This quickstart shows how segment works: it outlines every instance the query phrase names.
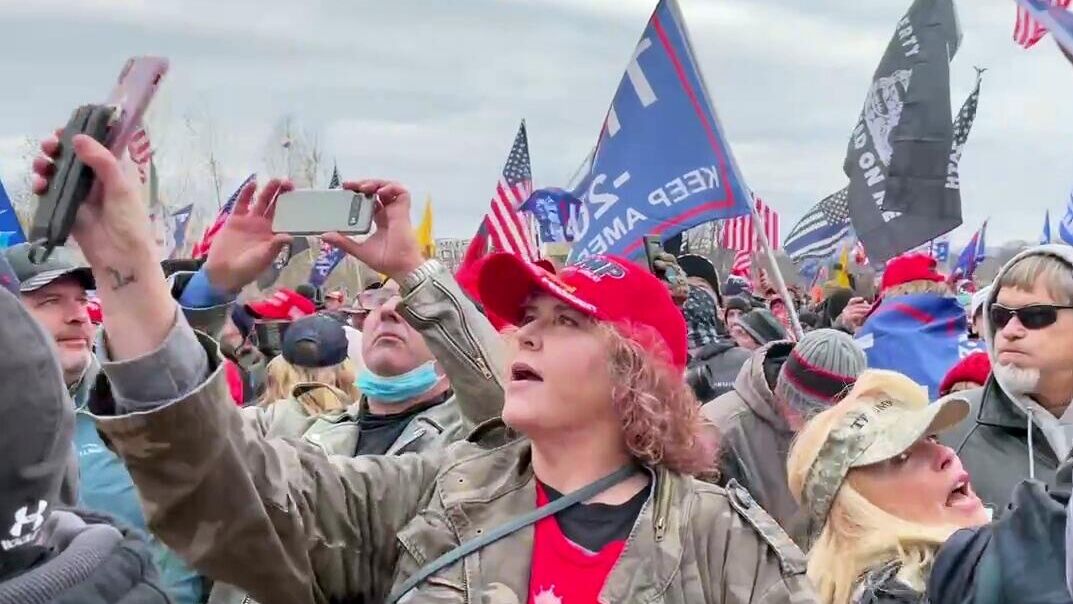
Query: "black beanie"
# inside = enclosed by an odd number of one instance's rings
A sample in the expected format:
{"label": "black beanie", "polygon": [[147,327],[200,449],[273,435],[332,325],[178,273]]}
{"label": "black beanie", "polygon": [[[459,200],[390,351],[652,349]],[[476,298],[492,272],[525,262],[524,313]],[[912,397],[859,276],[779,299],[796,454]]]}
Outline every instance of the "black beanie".
{"label": "black beanie", "polygon": [[677,258],[678,264],[687,277],[697,277],[706,281],[712,289],[716,296],[716,301],[721,307],[723,304],[723,298],[720,285],[719,275],[712,262],[706,258],[702,256],[694,254],[684,254]]}
{"label": "black beanie", "polygon": [[58,502],[61,488],[71,457],[74,426],[74,409],[69,400],[53,342],[13,294],[0,287],[0,377],[0,415],[3,419],[0,429],[0,558],[0,576],[24,558],[28,548],[37,547],[35,540],[46,519]]}
{"label": "black beanie", "polygon": [[726,310],[732,310],[730,309],[738,310],[744,313],[748,312],[753,308],[751,303],[747,300],[739,296],[733,296],[726,299]]}
{"label": "black beanie", "polygon": [[771,312],[765,309],[754,309],[739,318],[738,324],[759,344],[763,345],[773,341],[787,339],[788,335],[783,326]]}

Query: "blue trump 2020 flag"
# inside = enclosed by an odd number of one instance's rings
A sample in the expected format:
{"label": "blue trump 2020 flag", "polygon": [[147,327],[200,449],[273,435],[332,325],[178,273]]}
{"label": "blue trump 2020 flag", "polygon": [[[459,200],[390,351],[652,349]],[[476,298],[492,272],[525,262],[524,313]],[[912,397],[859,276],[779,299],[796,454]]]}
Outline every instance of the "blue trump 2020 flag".
{"label": "blue trump 2020 flag", "polygon": [[573,221],[581,202],[569,192],[559,188],[545,188],[534,191],[519,209],[533,214],[537,220],[540,232],[540,241],[545,242],[570,242],[574,240],[572,228]]}
{"label": "blue trump 2020 flag", "polygon": [[18,244],[26,241],[24,232],[9,198],[1,182],[0,184],[0,248],[6,247]]}
{"label": "blue trump 2020 flag", "polygon": [[577,260],[593,254],[610,253],[635,257],[643,253],[642,239],[645,234],[658,234],[665,240],[697,224],[749,213],[750,199],[701,76],[677,1],[660,0],[634,51],[608,111],[590,166],[573,193],[583,202],[573,228],[575,239],[571,259]]}
{"label": "blue trump 2020 flag", "polygon": [[308,282],[317,287],[322,287],[331,273],[343,259],[345,255],[344,251],[326,242],[322,241],[320,251],[312,267]]}
{"label": "blue trump 2020 flag", "polygon": [[928,294],[915,294],[885,299],[856,334],[856,341],[866,353],[869,368],[898,371],[927,387],[932,400],[938,398],[938,388],[945,374],[962,358],[975,351],[984,349],[982,341],[973,341],[968,339],[966,314],[955,298]]}
{"label": "blue trump 2020 flag", "polygon": [[1059,239],[1066,244],[1073,245],[1073,193],[1071,193],[1064,216],[1058,227],[1058,231]]}

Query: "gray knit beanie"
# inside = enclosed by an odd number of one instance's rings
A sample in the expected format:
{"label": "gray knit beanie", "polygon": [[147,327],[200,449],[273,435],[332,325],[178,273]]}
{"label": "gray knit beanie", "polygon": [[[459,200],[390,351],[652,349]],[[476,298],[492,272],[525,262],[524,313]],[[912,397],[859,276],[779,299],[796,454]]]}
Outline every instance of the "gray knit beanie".
{"label": "gray knit beanie", "polygon": [[819,329],[807,333],[797,344],[780,370],[775,393],[792,408],[807,418],[837,402],[849,391],[856,379],[867,367],[867,360],[863,351],[849,335],[841,331],[832,329]]}

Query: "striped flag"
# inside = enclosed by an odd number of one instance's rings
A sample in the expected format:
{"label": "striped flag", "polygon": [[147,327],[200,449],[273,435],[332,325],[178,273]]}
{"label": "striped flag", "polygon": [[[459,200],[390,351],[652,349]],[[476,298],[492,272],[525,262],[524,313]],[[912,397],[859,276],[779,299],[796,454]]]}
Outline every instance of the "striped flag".
{"label": "striped flag", "polygon": [[[1030,48],[1040,41],[1048,33],[1046,27],[1034,19],[1030,11],[1017,3],[1017,10],[1015,26],[1013,34],[1014,41],[1021,46],[1026,49]],[[1049,5],[1059,7],[1066,10],[1069,6],[1072,0],[1049,0]],[[1048,4],[1047,0],[1044,0],[1044,4]]]}
{"label": "striped flag", "polygon": [[952,283],[960,279],[972,279],[975,271],[979,264],[986,256],[986,230],[988,221],[986,219],[981,227],[976,231],[960,255],[954,269],[949,276],[949,281]]}
{"label": "striped flag", "polygon": [[[749,213],[726,221],[723,230],[723,247],[734,250],[752,252],[760,249],[754,226],[753,214]],[[779,235],[779,217],[777,212],[763,203],[759,198],[755,198],[756,213],[763,223],[766,236],[774,249],[778,249]]]}
{"label": "striped flag", "polygon": [[730,274],[745,277],[749,277],[751,269],[752,252],[745,250],[738,250],[735,255],[731,268]]}
{"label": "striped flag", "polygon": [[868,266],[870,263],[865,249],[863,243],[858,240],[854,248],[854,261],[859,266]]}
{"label": "striped flag", "polygon": [[151,142],[146,130],[143,125],[137,129],[133,135],[128,145],[128,153],[131,159],[135,164],[138,170],[140,180],[143,184],[148,180],[153,152]]}
{"label": "striped flag", "polygon": [[476,297],[475,286],[478,272],[484,258],[492,251],[510,252],[532,262],[539,259],[532,237],[531,225],[519,214],[519,208],[533,192],[530,160],[525,122],[522,120],[501,176],[497,184],[496,193],[491,202],[491,207],[468,246],[455,274],[458,281],[466,292]]}
{"label": "striped flag", "polygon": [[839,244],[851,234],[847,188],[843,189],[825,198],[805,214],[793,228],[787,237],[783,247],[794,263],[800,263],[810,259],[824,261],[835,255],[839,248]]}
{"label": "striped flag", "polygon": [[485,219],[491,243],[495,249],[521,256],[532,262],[538,258],[531,236],[530,226],[517,210],[528,198],[533,191],[530,158],[525,123],[523,119],[518,131],[501,176],[497,184],[496,193],[491,201],[491,208]]}
{"label": "striped flag", "polygon": [[[731,272],[740,275],[748,275],[751,264],[752,254],[760,249],[754,223],[753,214],[749,213],[726,221],[723,230],[723,247],[737,252]],[[777,249],[779,240],[779,218],[778,213],[754,196],[756,212],[763,224],[764,231],[773,249]]]}
{"label": "striped flag", "polygon": [[220,209],[214,222],[203,234],[200,241],[194,245],[192,252],[192,258],[199,259],[207,256],[213,240],[216,235],[223,227],[234,208],[234,206],[240,193],[247,185],[255,179],[255,174],[250,174],[239,186]]}

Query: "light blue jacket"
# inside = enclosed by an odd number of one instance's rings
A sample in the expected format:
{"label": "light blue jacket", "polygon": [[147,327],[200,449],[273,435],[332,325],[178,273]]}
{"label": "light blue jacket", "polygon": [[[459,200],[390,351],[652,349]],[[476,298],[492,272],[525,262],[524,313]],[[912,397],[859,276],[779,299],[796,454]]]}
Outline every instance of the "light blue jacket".
{"label": "light blue jacket", "polygon": [[94,511],[107,513],[146,535],[152,556],[159,572],[161,583],[175,604],[197,604],[203,601],[203,579],[154,536],[149,531],[132,479],[121,459],[108,449],[98,434],[95,424],[85,408],[91,387],[100,371],[95,355],[84,377],[72,393],[76,409],[76,422],[74,445],[77,456],[79,476],[78,506]]}

